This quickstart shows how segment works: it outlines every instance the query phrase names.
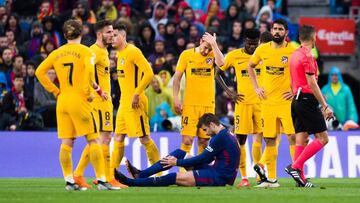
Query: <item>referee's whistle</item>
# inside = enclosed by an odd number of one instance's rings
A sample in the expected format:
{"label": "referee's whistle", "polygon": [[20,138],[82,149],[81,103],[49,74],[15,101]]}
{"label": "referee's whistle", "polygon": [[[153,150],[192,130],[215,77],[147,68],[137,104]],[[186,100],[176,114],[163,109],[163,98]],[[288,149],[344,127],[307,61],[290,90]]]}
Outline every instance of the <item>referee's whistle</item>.
{"label": "referee's whistle", "polygon": [[302,88],[300,87],[299,86],[296,96],[296,98],[294,99],[298,100],[298,98],[301,92]]}

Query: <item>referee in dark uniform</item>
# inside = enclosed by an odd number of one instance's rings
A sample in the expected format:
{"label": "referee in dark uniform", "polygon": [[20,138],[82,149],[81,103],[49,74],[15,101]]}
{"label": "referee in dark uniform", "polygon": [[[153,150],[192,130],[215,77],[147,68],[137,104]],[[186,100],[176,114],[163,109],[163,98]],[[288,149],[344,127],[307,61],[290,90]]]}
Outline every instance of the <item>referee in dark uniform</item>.
{"label": "referee in dark uniform", "polygon": [[[314,187],[314,185],[306,180],[304,173],[304,163],[322,149],[328,142],[328,134],[325,119],[333,119],[333,112],[328,106],[323,96],[317,83],[318,77],[318,66],[315,59],[311,54],[311,49],[315,46],[316,36],[316,32],[314,27],[305,25],[299,29],[299,38],[302,46],[296,50],[291,57],[290,62],[290,68],[292,85],[292,89],[294,97],[291,108],[293,122],[296,134],[296,144],[294,162],[284,169],[296,181],[298,186],[303,187]],[[315,140],[309,144],[308,143],[310,134],[315,134]]]}

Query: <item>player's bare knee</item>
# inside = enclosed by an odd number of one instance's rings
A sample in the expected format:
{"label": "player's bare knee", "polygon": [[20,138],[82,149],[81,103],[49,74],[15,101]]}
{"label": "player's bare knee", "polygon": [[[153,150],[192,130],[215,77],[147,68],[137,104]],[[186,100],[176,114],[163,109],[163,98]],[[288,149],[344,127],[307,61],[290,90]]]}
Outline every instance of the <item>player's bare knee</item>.
{"label": "player's bare knee", "polygon": [[182,143],[186,145],[192,145],[193,141],[194,138],[192,137],[183,135],[182,138]]}
{"label": "player's bare knee", "polygon": [[276,138],[265,138],[265,142],[267,146],[276,146]]}
{"label": "player's bare knee", "polygon": [[109,145],[111,141],[111,133],[109,132],[101,132],[100,137],[100,143],[104,145]]}
{"label": "player's bare knee", "polygon": [[94,138],[95,139],[91,139],[87,140],[88,144],[90,145],[95,144],[99,144],[99,140]]}
{"label": "player's bare knee", "polygon": [[76,138],[71,138],[67,139],[62,139],[62,144],[66,145],[70,147],[73,147],[75,139]]}
{"label": "player's bare knee", "polygon": [[208,144],[208,140],[210,139],[207,139],[199,138],[198,141],[200,145],[204,148],[206,148]]}
{"label": "player's bare knee", "polygon": [[290,145],[295,145],[296,143],[296,139],[295,134],[289,134],[288,136],[287,134],[288,141]]}
{"label": "player's bare knee", "polygon": [[151,140],[150,136],[146,135],[141,137],[140,136],[139,140],[142,145],[143,145],[147,143]]}
{"label": "player's bare knee", "polygon": [[124,142],[125,139],[125,135],[123,134],[115,134],[114,139],[116,142]]}

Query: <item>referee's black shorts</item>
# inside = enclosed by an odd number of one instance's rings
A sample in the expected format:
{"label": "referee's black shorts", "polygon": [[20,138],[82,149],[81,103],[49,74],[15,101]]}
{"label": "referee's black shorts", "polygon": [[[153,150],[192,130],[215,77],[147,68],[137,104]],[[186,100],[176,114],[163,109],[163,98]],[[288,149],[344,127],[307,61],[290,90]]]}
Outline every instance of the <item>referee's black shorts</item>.
{"label": "referee's black shorts", "polygon": [[292,102],[291,109],[292,118],[294,127],[296,133],[302,132],[306,132],[309,134],[313,134],[322,132],[327,130],[325,120],[320,108],[317,100],[313,94],[301,93],[300,94],[297,100],[295,96]]}

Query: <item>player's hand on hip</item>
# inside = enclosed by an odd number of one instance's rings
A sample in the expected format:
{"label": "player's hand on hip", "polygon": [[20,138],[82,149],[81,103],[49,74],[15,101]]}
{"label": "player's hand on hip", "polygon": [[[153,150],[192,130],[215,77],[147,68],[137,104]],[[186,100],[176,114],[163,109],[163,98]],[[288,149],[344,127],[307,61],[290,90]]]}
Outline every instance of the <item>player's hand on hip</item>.
{"label": "player's hand on hip", "polygon": [[266,99],[265,93],[265,89],[264,91],[263,87],[257,87],[259,88],[255,88],[256,95],[257,94],[260,98],[261,99]]}
{"label": "player's hand on hip", "polygon": [[164,165],[163,168],[168,167],[176,166],[177,160],[177,158],[173,156],[168,156],[166,157],[161,160],[160,161],[161,164]]}
{"label": "player's hand on hip", "polygon": [[88,97],[87,101],[90,102],[92,102],[94,98],[94,95],[92,94]]}
{"label": "player's hand on hip", "polygon": [[108,95],[104,92],[103,91],[101,95],[100,95],[103,101],[107,101],[109,99]]}
{"label": "player's hand on hip", "polygon": [[140,98],[138,94],[134,94],[132,102],[132,108],[137,109],[140,107]]}
{"label": "player's hand on hip", "polygon": [[291,91],[286,91],[288,92],[283,93],[283,98],[286,100],[291,100],[293,97],[293,95]]}
{"label": "player's hand on hip", "polygon": [[177,114],[181,114],[182,112],[182,105],[180,101],[176,98],[174,98],[174,105],[175,111]]}

